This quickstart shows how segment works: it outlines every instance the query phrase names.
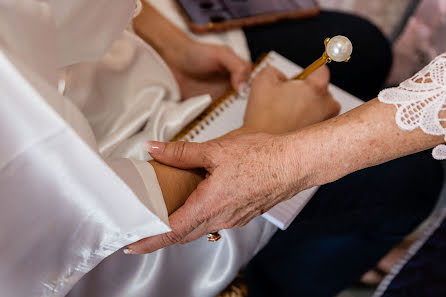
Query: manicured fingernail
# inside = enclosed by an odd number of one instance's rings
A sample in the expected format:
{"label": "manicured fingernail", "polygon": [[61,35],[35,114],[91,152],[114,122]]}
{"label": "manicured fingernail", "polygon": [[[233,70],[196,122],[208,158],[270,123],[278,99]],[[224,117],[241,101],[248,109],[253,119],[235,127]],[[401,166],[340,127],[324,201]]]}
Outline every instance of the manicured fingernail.
{"label": "manicured fingernail", "polygon": [[136,254],[129,248],[125,248],[123,251],[123,253],[127,255],[131,255]]}
{"label": "manicured fingernail", "polygon": [[241,94],[247,93],[249,89],[249,87],[247,83],[245,82],[243,82],[239,85],[238,92]]}
{"label": "manicured fingernail", "polygon": [[159,154],[163,153],[163,152],[165,148],[165,144],[161,142],[153,141],[148,141],[146,145],[146,150],[150,153]]}

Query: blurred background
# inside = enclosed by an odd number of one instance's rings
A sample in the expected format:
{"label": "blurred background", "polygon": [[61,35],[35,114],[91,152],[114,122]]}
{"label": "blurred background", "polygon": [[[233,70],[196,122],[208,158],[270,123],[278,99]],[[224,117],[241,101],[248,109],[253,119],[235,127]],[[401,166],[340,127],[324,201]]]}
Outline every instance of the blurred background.
{"label": "blurred background", "polygon": [[[367,19],[376,25],[388,38],[393,45],[394,62],[387,83],[390,87],[395,85],[411,76],[436,56],[446,51],[446,0],[336,0],[317,0],[323,9],[347,12]],[[357,286],[343,292],[337,297],[372,297],[375,287],[374,286]],[[446,191],[444,185],[437,208],[446,203]],[[412,235],[416,238],[427,222],[426,222]],[[446,168],[445,163],[442,168]]]}
{"label": "blurred background", "polygon": [[394,59],[393,69],[388,81],[388,85],[394,85],[406,79],[428,63],[435,57],[446,50],[446,15],[446,0],[375,0],[371,1],[365,0],[319,0],[320,5],[325,9],[330,10],[338,10],[351,13],[366,18],[376,25],[389,39],[393,43]]}

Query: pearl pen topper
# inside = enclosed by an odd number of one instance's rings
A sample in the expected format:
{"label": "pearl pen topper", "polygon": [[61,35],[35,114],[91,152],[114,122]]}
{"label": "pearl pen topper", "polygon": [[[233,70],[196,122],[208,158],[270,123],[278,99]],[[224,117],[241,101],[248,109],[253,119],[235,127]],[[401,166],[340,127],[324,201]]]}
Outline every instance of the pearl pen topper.
{"label": "pearl pen topper", "polygon": [[306,68],[298,75],[293,78],[294,79],[302,80],[306,78],[313,72],[324,65],[333,61],[340,62],[347,62],[350,60],[353,49],[352,43],[348,38],[344,36],[339,35],[332,38],[326,38],[324,42],[325,46],[325,51],[321,57]]}

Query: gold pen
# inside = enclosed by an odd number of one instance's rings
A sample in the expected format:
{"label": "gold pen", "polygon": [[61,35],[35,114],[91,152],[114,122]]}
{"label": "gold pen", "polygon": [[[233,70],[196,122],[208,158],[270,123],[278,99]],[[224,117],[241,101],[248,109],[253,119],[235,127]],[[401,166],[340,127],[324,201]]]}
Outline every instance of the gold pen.
{"label": "gold pen", "polygon": [[[313,72],[322,66],[333,61],[340,62],[346,62],[350,59],[352,52],[352,45],[349,39],[343,36],[337,36],[325,39],[324,43],[325,45],[325,50],[321,58],[320,58],[306,68],[299,74],[292,78],[302,80],[304,79]],[[198,134],[201,126],[203,128],[203,121],[216,110],[222,106],[226,100],[237,94],[233,89],[226,94],[212,103],[200,116],[188,125],[174,137],[171,141],[179,141],[184,140],[187,134],[191,134],[191,139],[194,139],[193,133]],[[263,59],[259,60],[263,62]]]}

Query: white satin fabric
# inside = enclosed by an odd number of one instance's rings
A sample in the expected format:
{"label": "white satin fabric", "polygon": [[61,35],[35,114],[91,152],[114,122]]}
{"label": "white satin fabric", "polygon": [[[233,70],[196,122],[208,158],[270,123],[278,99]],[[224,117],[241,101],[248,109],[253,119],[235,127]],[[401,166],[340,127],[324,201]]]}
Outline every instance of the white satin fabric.
{"label": "white satin fabric", "polygon": [[[260,217],[241,229],[222,232],[223,239],[215,244],[209,244],[203,239],[184,246],[173,246],[149,255],[127,257],[118,249],[139,239],[169,231],[166,210],[153,168],[145,161],[148,157],[142,144],[149,139],[168,140],[210,102],[209,96],[202,96],[182,102],[176,82],[161,58],[148,46],[131,33],[123,31],[134,12],[135,0],[0,0],[0,201],[0,287],[2,296],[108,296],[214,296],[229,284],[239,270],[273,235],[277,229]],[[239,41],[239,52],[248,52]],[[241,31],[224,36],[237,36],[241,36]]]}

